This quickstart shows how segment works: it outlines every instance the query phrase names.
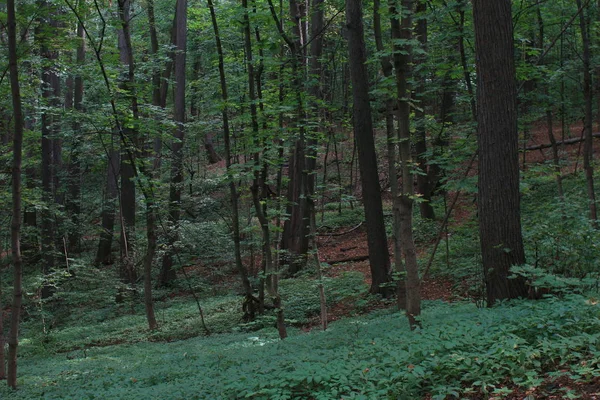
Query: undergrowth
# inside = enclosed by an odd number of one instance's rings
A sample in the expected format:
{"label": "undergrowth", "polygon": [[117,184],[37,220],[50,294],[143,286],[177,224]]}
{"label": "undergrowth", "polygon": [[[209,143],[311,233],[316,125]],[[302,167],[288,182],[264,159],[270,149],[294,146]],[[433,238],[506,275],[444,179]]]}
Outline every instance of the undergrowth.
{"label": "undergrowth", "polygon": [[20,391],[12,392],[0,385],[1,398],[94,399],[142,399],[153,398],[176,399],[418,399],[429,393],[436,399],[475,395],[482,398],[508,394],[510,385],[531,388],[541,384],[545,376],[569,375],[583,382],[600,375],[600,350],[597,345],[600,334],[600,310],[594,299],[573,295],[562,299],[506,302],[493,309],[479,309],[468,303],[447,304],[440,302],[425,303],[421,329],[411,333],[402,315],[388,309],[334,323],[327,332],[296,333],[284,341],[277,340],[273,329],[250,333],[237,333],[197,338],[165,344],[146,342],[80,349],[54,355],[31,355],[21,360]]}

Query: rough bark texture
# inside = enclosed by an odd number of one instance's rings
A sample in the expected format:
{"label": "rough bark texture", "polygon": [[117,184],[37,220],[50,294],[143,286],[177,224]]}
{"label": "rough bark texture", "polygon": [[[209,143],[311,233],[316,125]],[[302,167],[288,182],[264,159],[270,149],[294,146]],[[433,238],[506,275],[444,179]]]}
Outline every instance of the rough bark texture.
{"label": "rough bark texture", "polygon": [[12,179],[12,210],[11,233],[11,251],[13,266],[13,298],[11,310],[11,318],[8,342],[9,346],[8,353],[8,366],[7,381],[8,385],[16,390],[17,382],[17,355],[20,317],[22,301],[22,262],[20,246],[21,217],[21,177],[23,130],[23,117],[18,73],[17,56],[16,25],[15,4],[14,0],[7,0],[7,7],[9,68],[14,121],[13,152]]}
{"label": "rough bark texture", "polygon": [[473,0],[473,9],[475,29],[478,86],[477,87],[477,108],[479,163],[479,182],[478,207],[483,268],[487,293],[487,305],[492,306],[497,300],[525,296],[527,291],[523,278],[509,279],[511,266],[523,264],[525,259],[521,229],[520,210],[517,111],[513,38],[513,31],[510,0]]}
{"label": "rough bark texture", "polygon": [[369,96],[368,74],[366,67],[366,52],[362,19],[362,4],[360,0],[346,0],[346,25],[348,32],[349,64],[351,74],[353,97],[353,122],[358,154],[367,232],[370,265],[372,276],[371,293],[389,294],[389,288],[382,287],[383,284],[390,282],[390,262],[383,216],[380,188],[373,134],[373,129]]}

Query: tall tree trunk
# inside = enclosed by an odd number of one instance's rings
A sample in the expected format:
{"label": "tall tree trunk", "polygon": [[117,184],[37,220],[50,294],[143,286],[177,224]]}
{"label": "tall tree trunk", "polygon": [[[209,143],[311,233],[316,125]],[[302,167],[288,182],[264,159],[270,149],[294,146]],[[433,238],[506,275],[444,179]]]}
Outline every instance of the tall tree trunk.
{"label": "tall tree trunk", "polygon": [[[394,266],[397,271],[402,271],[403,267],[402,252],[400,242],[400,211],[397,162],[397,138],[394,126],[395,101],[390,95],[386,100],[386,126],[388,171],[392,201],[393,225],[394,261]],[[380,4],[380,0],[374,0],[373,13],[373,21],[375,39],[377,50],[380,54],[384,54],[384,48],[381,29]],[[404,276],[398,273],[396,286],[397,290],[397,304],[399,309],[405,309],[406,305],[406,288]],[[391,78],[393,71],[392,61],[390,55],[383,55],[380,60],[383,74],[387,78]]]}
{"label": "tall tree trunk", "polygon": [[[420,285],[417,262],[416,249],[414,244],[412,215],[413,217],[414,178],[412,167],[413,162],[411,148],[410,119],[410,91],[409,80],[411,72],[410,68],[412,49],[409,43],[412,38],[412,24],[413,0],[402,0],[402,13],[396,8],[395,3],[391,3],[390,9],[392,32],[392,36],[395,41],[393,58],[396,75],[398,106],[398,134],[402,181],[402,187],[400,193],[400,244],[402,248],[404,260],[404,269],[406,273],[406,313],[412,330],[418,325],[417,318],[420,314],[421,308]],[[398,45],[399,40],[406,44]]]}
{"label": "tall tree trunk", "polygon": [[177,0],[177,7],[176,14],[177,18],[176,31],[176,50],[174,67],[175,77],[175,88],[174,117],[176,125],[172,147],[173,158],[171,168],[171,179],[169,201],[169,220],[173,230],[169,239],[169,246],[163,258],[161,271],[160,284],[164,286],[169,284],[176,276],[173,266],[174,244],[178,239],[181,208],[181,197],[183,182],[183,148],[185,131],[186,109],[185,102],[186,68],[187,24],[187,0]]}
{"label": "tall tree trunk", "polygon": [[250,320],[254,319],[255,313],[255,303],[253,300],[253,291],[248,276],[248,272],[242,261],[241,254],[241,241],[239,216],[238,193],[235,181],[231,167],[231,162],[232,158],[231,151],[228,103],[228,91],[225,72],[224,58],[219,29],[212,0],[208,0],[208,6],[209,6],[219,61],[218,67],[219,71],[221,95],[223,102],[222,112],[223,134],[223,139],[225,151],[225,157],[226,169],[228,177],[231,201],[232,223],[232,232],[233,236],[235,264],[241,279],[244,292],[248,306],[245,311],[245,319]]}
{"label": "tall tree trunk", "polygon": [[353,122],[358,154],[367,232],[368,249],[372,280],[370,291],[374,293],[389,294],[389,290],[384,284],[390,282],[390,263],[383,214],[381,195],[373,134],[373,129],[369,96],[368,74],[366,68],[366,53],[362,15],[362,2],[358,0],[346,0],[346,23],[348,30],[349,63],[351,75],[353,96]]}
{"label": "tall tree trunk", "polygon": [[[266,290],[273,303],[273,307],[277,310],[277,326],[280,338],[284,340],[287,336],[287,332],[284,321],[283,309],[278,291],[278,271],[275,267],[272,254],[269,221],[266,215],[266,208],[262,203],[261,195],[265,192],[264,188],[266,176],[261,176],[261,163],[258,151],[254,153],[254,177],[253,184],[251,188],[253,202],[256,214],[261,226],[262,238],[263,260],[266,286]],[[254,63],[251,39],[251,34],[248,3],[248,0],[242,0],[242,6],[244,9],[243,24],[244,42],[246,57],[246,66],[248,81],[248,95],[250,103],[251,121],[252,134],[254,138],[254,144],[257,148],[261,143],[259,137],[259,128],[257,114]],[[270,5],[272,9],[272,3]]]}
{"label": "tall tree trunk", "polygon": [[525,264],[525,257],[521,229],[520,208],[517,109],[513,36],[513,30],[510,0],[497,0],[492,2],[485,0],[473,0],[478,85],[477,96],[478,148],[479,154],[478,205],[480,240],[484,275],[487,292],[487,304],[490,308],[497,300],[525,296],[527,292],[524,280],[519,278],[509,279],[511,266]]}
{"label": "tall tree trunk", "polygon": [[586,15],[586,10],[582,9],[582,4],[581,0],[577,0],[577,7],[582,10],[579,16],[580,27],[583,45],[583,75],[584,79],[583,83],[585,106],[584,131],[585,136],[583,153],[584,157],[584,169],[586,178],[590,217],[594,226],[597,226],[597,212],[596,199],[594,185],[594,170],[592,162],[593,158],[593,138],[592,134],[593,114],[593,98],[592,87],[591,64],[590,36],[589,33],[589,19]]}
{"label": "tall tree trunk", "polygon": [[[420,215],[425,219],[434,220],[435,216],[434,210],[431,204],[433,188],[428,171],[428,160],[426,155],[427,149],[427,141],[425,103],[425,96],[427,77],[428,72],[421,70],[417,80],[414,95],[417,105],[414,110],[416,119],[415,146],[416,159],[419,172],[416,177],[417,190],[421,197],[419,204]],[[416,26],[416,35],[421,48],[421,53],[415,57],[415,65],[420,66],[424,65],[426,58],[428,35],[428,29],[426,17],[424,15],[427,8],[426,2],[422,0],[417,0],[416,7],[416,13],[417,17]]]}
{"label": "tall tree trunk", "polygon": [[307,261],[307,255],[309,246],[311,201],[313,193],[309,178],[313,171],[314,165],[307,155],[307,141],[305,125],[306,116],[303,95],[303,84],[305,73],[305,59],[304,52],[302,47],[306,37],[305,26],[302,21],[303,14],[299,4],[296,0],[289,0],[289,10],[292,23],[292,39],[288,38],[288,45],[291,51],[292,87],[295,97],[296,105],[293,126],[296,130],[295,140],[289,160],[289,178],[287,199],[288,203],[287,209],[288,219],[284,224],[282,236],[281,250],[285,251],[286,263],[291,274],[295,274],[304,267]]}
{"label": "tall tree trunk", "polygon": [[[126,94],[127,98],[130,102],[130,107],[133,119],[129,124],[122,124],[121,127],[131,125],[132,127],[120,128],[122,147],[127,158],[127,174],[131,173],[131,187],[127,186],[128,196],[133,194],[133,199],[128,199],[129,203],[124,204],[122,191],[123,242],[126,257],[122,261],[123,267],[121,274],[122,279],[131,284],[135,284],[137,277],[135,269],[135,247],[134,243],[135,227],[135,186],[138,181],[146,203],[146,214],[147,252],[144,262],[144,302],[147,320],[150,330],[156,329],[158,325],[155,318],[152,295],[152,267],[157,243],[155,221],[155,201],[153,187],[152,176],[147,174],[142,162],[140,168],[140,173],[148,178],[147,186],[140,178],[136,164],[139,152],[138,125],[139,115],[135,76],[135,66],[131,41],[130,22],[129,14],[130,8],[129,0],[119,0],[119,13],[122,27],[119,31],[119,44],[122,65],[127,65],[127,77],[121,81],[121,88]],[[187,28],[185,19],[183,21],[183,29]],[[125,206],[133,208],[125,210]],[[124,184],[122,180],[121,184],[123,189]]]}
{"label": "tall tree trunk", "polygon": [[[68,248],[69,252],[79,252],[81,241],[81,224],[80,220],[81,206],[81,167],[80,152],[81,142],[79,135],[81,128],[80,118],[76,118],[72,125],[75,138],[73,140],[73,148],[69,162],[68,199],[66,206],[71,217],[72,225],[68,237],[69,241]],[[83,77],[79,71],[75,73],[73,89],[73,107],[76,113],[83,113],[83,95],[84,91],[83,82]],[[79,41],[76,53],[76,64],[79,69],[85,61],[85,41],[83,25],[80,21],[77,25],[77,37]]]}
{"label": "tall tree trunk", "polygon": [[12,179],[12,210],[11,233],[11,250],[13,266],[13,299],[12,303],[10,329],[8,341],[9,346],[8,353],[8,369],[7,380],[8,386],[17,389],[17,355],[20,317],[22,301],[22,261],[20,247],[21,213],[21,170],[22,160],[23,126],[24,117],[22,111],[22,107],[19,83],[16,34],[15,0],[7,0],[8,49],[10,79],[14,121]]}
{"label": "tall tree trunk", "polygon": [[[136,248],[135,241],[136,207],[135,159],[139,148],[137,128],[134,123],[122,124],[121,157],[121,165],[120,169],[121,181],[120,211],[121,215],[121,257],[119,274],[124,283],[134,284],[137,279],[137,273],[135,269]],[[138,119],[137,99],[134,91],[135,85],[134,64],[130,30],[130,0],[118,0],[119,14],[121,26],[118,31],[119,51],[121,65],[126,69],[120,79],[119,87],[130,102],[134,121]]]}
{"label": "tall tree trunk", "polygon": [[[57,144],[57,123],[56,118],[58,98],[60,94],[60,79],[58,75],[56,64],[58,59],[58,51],[50,47],[49,30],[58,30],[58,23],[49,16],[44,16],[36,30],[36,40],[40,42],[40,52],[44,62],[41,79],[41,89],[45,110],[41,116],[41,165],[42,187],[42,200],[45,206],[41,213],[42,219],[41,228],[42,273],[47,276],[55,267],[55,257],[57,234],[55,222],[54,205],[56,201],[56,170],[57,162],[60,156],[57,152],[60,148]],[[57,11],[48,3],[43,0],[40,4],[42,12],[50,14]],[[42,298],[51,296],[53,289],[51,285],[45,284],[42,288]]]}

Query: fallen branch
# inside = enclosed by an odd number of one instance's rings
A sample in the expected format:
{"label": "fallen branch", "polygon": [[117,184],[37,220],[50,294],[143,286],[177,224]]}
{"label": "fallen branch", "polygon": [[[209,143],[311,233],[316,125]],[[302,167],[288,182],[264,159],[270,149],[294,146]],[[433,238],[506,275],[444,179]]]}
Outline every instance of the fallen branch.
{"label": "fallen branch", "polygon": [[329,237],[338,236],[342,236],[350,233],[354,231],[360,227],[361,225],[362,227],[363,222],[361,222],[356,226],[347,231],[339,233],[318,233],[317,236],[325,236]]}
{"label": "fallen branch", "polygon": [[[563,141],[556,142],[556,146],[575,144],[581,142],[585,140],[585,138],[570,138],[572,139],[567,139]],[[540,150],[553,147],[551,143],[546,143],[544,144],[535,145],[527,147],[526,148],[527,151],[531,151]],[[600,138],[600,133],[595,133],[591,136],[595,138]]]}
{"label": "fallen branch", "polygon": [[348,262],[355,262],[364,261],[369,259],[369,255],[360,255],[356,256],[348,257],[338,259],[325,261],[327,264],[331,265],[343,263]]}

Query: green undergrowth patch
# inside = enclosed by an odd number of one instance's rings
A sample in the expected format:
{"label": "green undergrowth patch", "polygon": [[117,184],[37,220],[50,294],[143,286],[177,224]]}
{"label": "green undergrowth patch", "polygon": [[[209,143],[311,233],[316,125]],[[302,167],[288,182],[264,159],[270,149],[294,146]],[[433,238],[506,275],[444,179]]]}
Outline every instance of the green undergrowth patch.
{"label": "green undergrowth patch", "polygon": [[[36,311],[35,317],[25,321],[22,330],[23,340],[20,350],[23,355],[62,353],[77,350],[118,344],[143,342],[147,341],[166,342],[206,335],[205,330],[201,323],[199,310],[193,298],[189,295],[155,302],[155,312],[159,327],[156,331],[148,331],[141,298],[134,301],[135,305],[132,309],[131,301],[120,305],[108,302],[103,308],[78,307],[71,303],[70,309],[73,316],[61,318],[61,325],[53,325],[53,314],[49,311]],[[231,294],[199,299],[208,329],[213,333],[221,333],[237,331],[254,331],[262,329],[272,329],[275,319],[273,310],[268,310],[267,314],[250,323],[242,323],[242,297]],[[317,282],[309,276],[303,276],[292,279],[281,280],[280,285],[286,321],[289,326],[304,326],[319,313],[320,306]],[[325,278],[323,282],[326,290],[328,306],[333,306],[341,301],[356,302],[361,301],[367,290],[363,275],[358,272],[348,272],[337,278]]]}
{"label": "green undergrowth patch", "polygon": [[563,299],[506,302],[492,309],[479,309],[468,303],[447,304],[440,302],[425,302],[421,329],[411,333],[403,315],[391,310],[383,310],[333,323],[328,331],[296,332],[283,342],[278,340],[274,329],[250,333],[222,334],[169,343],[145,342],[76,350],[51,356],[29,355],[20,359],[19,391],[13,392],[0,385],[0,397],[18,399],[44,398],[51,399],[242,399],[417,399],[429,394],[438,399],[475,395],[478,399],[507,394],[513,386],[532,388],[540,385],[545,377],[564,375],[581,382],[600,375],[600,350],[597,345],[600,334],[600,310],[593,299],[573,295]]}

